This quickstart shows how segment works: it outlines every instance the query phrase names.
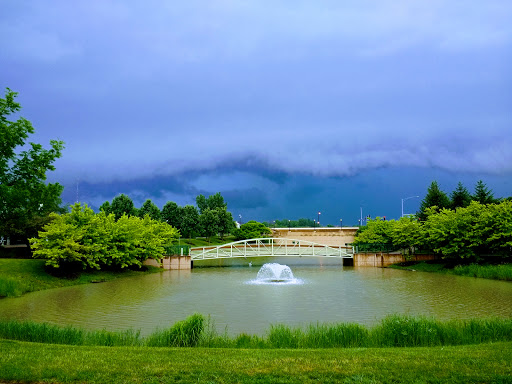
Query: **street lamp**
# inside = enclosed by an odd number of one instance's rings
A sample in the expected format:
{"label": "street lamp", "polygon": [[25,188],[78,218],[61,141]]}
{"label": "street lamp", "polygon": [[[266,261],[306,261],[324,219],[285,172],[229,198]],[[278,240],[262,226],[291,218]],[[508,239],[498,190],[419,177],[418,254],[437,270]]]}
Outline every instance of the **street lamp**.
{"label": "street lamp", "polygon": [[342,228],[342,219],[340,219],[340,228]]}
{"label": "street lamp", "polygon": [[241,226],[242,222],[242,216],[243,215],[239,214],[240,224]]}
{"label": "street lamp", "polygon": [[320,217],[321,213],[319,210],[318,215],[318,224],[320,227]]}
{"label": "street lamp", "polygon": [[404,201],[408,200],[409,199],[415,198],[419,198],[419,196],[409,196],[411,197],[402,198],[401,201],[401,217],[404,217]]}

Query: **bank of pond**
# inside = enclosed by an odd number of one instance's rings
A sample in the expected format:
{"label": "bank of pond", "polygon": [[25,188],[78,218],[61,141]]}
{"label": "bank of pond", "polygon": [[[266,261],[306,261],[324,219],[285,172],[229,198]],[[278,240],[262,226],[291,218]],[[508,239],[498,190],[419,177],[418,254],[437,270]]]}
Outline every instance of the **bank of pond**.
{"label": "bank of pond", "polygon": [[0,320],[0,338],[5,339],[40,343],[91,346],[109,346],[182,347],[271,349],[338,348],[403,347],[427,347],[486,343],[512,341],[512,319],[501,319],[497,318],[441,321],[431,318],[400,315],[391,315],[384,318],[376,326],[368,327],[353,323],[344,323],[334,324],[320,323],[310,324],[304,327],[292,327],[282,324],[273,325],[262,335],[243,333],[230,337],[227,332],[218,333],[209,318],[199,314],[194,314],[186,319],[178,322],[166,329],[158,329],[146,337],[141,336],[140,331],[132,330],[118,332],[102,330],[88,330],[71,326],[62,327],[46,323],[39,323],[28,321]]}

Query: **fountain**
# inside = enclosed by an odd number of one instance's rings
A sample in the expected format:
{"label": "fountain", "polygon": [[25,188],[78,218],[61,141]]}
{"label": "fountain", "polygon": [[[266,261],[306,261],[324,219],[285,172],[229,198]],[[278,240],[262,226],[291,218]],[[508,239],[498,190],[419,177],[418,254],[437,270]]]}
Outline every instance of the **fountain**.
{"label": "fountain", "polygon": [[302,280],[295,278],[289,266],[276,263],[267,263],[262,266],[258,272],[256,279],[249,282],[252,284],[303,284]]}

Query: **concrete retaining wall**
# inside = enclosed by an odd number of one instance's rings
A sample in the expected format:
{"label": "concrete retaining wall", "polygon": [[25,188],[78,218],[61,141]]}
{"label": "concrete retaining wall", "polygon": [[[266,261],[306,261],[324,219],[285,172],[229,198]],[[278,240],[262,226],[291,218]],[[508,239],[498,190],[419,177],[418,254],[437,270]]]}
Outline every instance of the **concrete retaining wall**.
{"label": "concrete retaining wall", "polygon": [[144,265],[153,266],[165,269],[166,270],[190,270],[192,267],[191,256],[184,256],[174,255],[172,256],[166,256],[162,258],[160,262],[154,259],[148,259],[142,264]]}
{"label": "concrete retaining wall", "polygon": [[[401,254],[389,253],[358,253],[354,254],[353,265],[356,266],[362,266],[385,267],[393,264],[407,261],[405,257]],[[432,260],[436,259],[436,255],[416,255],[409,259],[410,260],[417,261]]]}

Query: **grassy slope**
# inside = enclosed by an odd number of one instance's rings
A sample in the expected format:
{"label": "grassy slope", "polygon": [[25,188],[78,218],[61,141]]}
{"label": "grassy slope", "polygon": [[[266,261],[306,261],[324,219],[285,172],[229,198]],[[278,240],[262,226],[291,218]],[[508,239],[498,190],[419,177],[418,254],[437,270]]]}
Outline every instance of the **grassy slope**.
{"label": "grassy slope", "polygon": [[208,383],[317,383],[394,383],[398,382],[433,383],[447,382],[454,383],[481,382],[490,383],[512,383],[512,342],[453,347],[413,348],[328,349],[324,350],[251,350],[183,348],[105,347],[79,347],[0,340],[0,379],[14,381],[45,381],[63,383],[79,382],[84,383],[117,383],[121,382],[138,383]]}
{"label": "grassy slope", "polygon": [[[106,281],[121,277],[138,275],[142,273],[160,272],[159,268],[149,268],[145,271],[133,271],[129,270],[120,272],[111,272],[103,271],[82,273],[71,278],[59,277],[50,275],[45,271],[44,264],[44,260],[24,259],[0,259],[0,296],[16,296],[26,292],[36,291],[40,290],[94,282]],[[7,282],[10,284],[2,284],[2,282]],[[10,291],[15,294],[9,294]],[[6,286],[4,291],[3,286]]]}

